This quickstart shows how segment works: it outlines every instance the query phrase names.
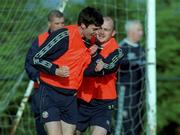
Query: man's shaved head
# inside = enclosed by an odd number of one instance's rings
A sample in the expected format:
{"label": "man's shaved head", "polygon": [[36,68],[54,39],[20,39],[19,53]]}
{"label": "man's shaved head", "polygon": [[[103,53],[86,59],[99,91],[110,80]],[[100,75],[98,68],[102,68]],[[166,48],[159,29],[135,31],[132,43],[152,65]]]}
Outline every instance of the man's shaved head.
{"label": "man's shaved head", "polygon": [[110,40],[115,34],[114,26],[114,22],[112,18],[107,16],[105,16],[104,18],[103,16],[104,22],[102,26],[101,25],[101,30],[100,30],[98,35],[97,36],[98,40],[102,43],[104,43]]}

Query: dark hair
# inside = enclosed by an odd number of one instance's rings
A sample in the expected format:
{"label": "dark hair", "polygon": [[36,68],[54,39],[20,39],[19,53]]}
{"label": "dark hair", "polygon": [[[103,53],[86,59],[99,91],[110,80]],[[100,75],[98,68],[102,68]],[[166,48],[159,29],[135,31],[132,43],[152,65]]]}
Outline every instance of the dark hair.
{"label": "dark hair", "polygon": [[99,12],[94,8],[90,7],[85,7],[87,8],[82,9],[80,13],[79,14],[78,21],[78,25],[81,25],[82,23],[86,25],[87,28],[90,24],[94,24],[96,26],[101,26],[103,23],[103,17],[101,13]]}
{"label": "dark hair", "polygon": [[51,10],[48,15],[48,21],[52,22],[50,21],[52,21],[54,17],[61,18],[64,16],[63,13],[58,10]]}

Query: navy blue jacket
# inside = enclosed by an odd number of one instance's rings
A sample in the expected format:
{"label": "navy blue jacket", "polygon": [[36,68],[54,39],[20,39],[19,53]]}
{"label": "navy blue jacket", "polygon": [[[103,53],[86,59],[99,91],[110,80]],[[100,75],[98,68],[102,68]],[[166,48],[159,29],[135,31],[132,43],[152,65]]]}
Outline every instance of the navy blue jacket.
{"label": "navy blue jacket", "polygon": [[121,60],[120,65],[120,72],[119,77],[121,85],[122,84],[135,84],[139,81],[143,81],[145,76],[145,67],[146,61],[144,48],[138,43],[134,46],[127,40],[126,39],[120,44],[121,46],[121,47],[126,54],[124,58]]}

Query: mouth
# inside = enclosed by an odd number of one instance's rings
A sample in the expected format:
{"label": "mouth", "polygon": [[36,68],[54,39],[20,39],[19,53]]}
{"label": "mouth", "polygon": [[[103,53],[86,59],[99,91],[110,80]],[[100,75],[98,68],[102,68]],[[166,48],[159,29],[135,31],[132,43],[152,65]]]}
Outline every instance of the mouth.
{"label": "mouth", "polygon": [[99,39],[104,39],[106,37],[104,36],[98,36]]}
{"label": "mouth", "polygon": [[98,49],[102,50],[103,48],[104,47],[98,46]]}

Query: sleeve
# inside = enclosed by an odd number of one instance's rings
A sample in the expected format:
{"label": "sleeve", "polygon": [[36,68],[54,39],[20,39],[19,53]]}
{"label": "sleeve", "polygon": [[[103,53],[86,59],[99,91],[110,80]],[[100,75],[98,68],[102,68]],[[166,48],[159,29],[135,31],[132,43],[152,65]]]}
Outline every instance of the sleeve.
{"label": "sleeve", "polygon": [[36,68],[41,71],[49,74],[53,74],[54,76],[56,68],[58,68],[58,65],[52,63],[52,61],[53,61],[62,56],[68,49],[69,41],[69,37],[68,30],[64,28],[61,29],[54,32],[49,36],[45,42],[38,50],[34,55],[31,60],[31,64]]}
{"label": "sleeve", "polygon": [[25,69],[28,76],[30,80],[37,81],[37,80],[39,77],[39,71],[30,64],[30,60],[33,56],[33,55],[38,49],[38,39],[36,39],[32,44],[32,46],[30,47],[26,56],[25,63]]}
{"label": "sleeve", "polygon": [[129,64],[128,54],[130,50],[128,46],[124,45],[122,45],[121,48],[122,49],[124,54],[123,58],[119,61],[120,69],[121,70],[125,70],[129,69],[129,66],[130,62]]}
{"label": "sleeve", "polygon": [[113,52],[105,59],[104,60],[103,62],[105,63],[104,69],[103,69],[105,74],[108,73],[112,73],[118,70],[120,63],[124,56],[124,53],[122,49],[120,48],[117,49]]}
{"label": "sleeve", "polygon": [[[87,69],[85,73],[85,76],[101,76],[113,73],[117,71],[119,67],[119,64],[124,55],[122,51],[123,50],[119,48],[117,49],[108,56],[107,58],[103,59],[103,61],[105,64],[105,65],[102,71],[98,72],[95,72],[96,62],[98,60],[95,60],[95,64],[93,61],[94,64],[91,69],[92,70]],[[102,56],[101,57],[102,59]]]}
{"label": "sleeve", "polygon": [[99,76],[102,74],[99,72],[95,72],[96,65],[97,63],[95,62],[99,59],[103,59],[103,58],[100,54],[96,54],[96,56],[94,57],[92,57],[91,62],[85,70],[84,72],[84,76]]}

